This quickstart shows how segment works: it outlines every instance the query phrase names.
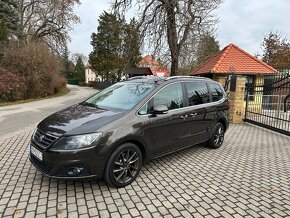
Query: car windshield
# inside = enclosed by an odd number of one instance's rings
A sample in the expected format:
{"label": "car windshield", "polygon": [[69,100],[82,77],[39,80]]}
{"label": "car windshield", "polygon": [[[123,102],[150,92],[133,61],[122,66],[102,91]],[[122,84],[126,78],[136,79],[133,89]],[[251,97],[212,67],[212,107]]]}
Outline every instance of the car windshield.
{"label": "car windshield", "polygon": [[100,92],[88,99],[84,102],[82,103],[91,106],[95,106],[101,108],[112,108],[124,110],[129,110],[131,109],[144,98],[147,94],[153,90],[156,85],[153,83],[136,83],[122,82],[114,85]]}

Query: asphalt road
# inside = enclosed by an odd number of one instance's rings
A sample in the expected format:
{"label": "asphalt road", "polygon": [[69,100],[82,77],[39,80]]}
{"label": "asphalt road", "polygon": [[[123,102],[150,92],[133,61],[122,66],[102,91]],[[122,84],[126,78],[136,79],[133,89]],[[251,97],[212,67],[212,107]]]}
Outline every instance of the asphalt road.
{"label": "asphalt road", "polygon": [[68,85],[68,87],[71,91],[66,95],[54,98],[41,100],[33,102],[8,106],[0,107],[0,136],[12,134],[18,131],[24,130],[36,124],[49,115],[61,109],[80,102],[83,100],[96,93],[98,91],[91,88],[85,87],[81,87],[72,85]]}

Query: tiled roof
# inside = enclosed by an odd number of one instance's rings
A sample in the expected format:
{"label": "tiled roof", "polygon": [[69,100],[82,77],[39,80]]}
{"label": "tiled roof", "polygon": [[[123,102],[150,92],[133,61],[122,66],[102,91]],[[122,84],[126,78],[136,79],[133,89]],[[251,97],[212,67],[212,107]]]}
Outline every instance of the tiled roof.
{"label": "tiled roof", "polygon": [[86,64],[85,67],[85,69],[91,69],[91,65],[90,64]]}
{"label": "tiled roof", "polygon": [[149,67],[153,73],[155,75],[162,74],[162,76],[166,76],[169,75],[169,71],[166,66],[162,65],[161,63],[154,59],[152,55],[146,55],[146,56],[142,58],[138,64],[139,67]]}
{"label": "tiled roof", "polygon": [[154,66],[158,66],[161,64],[152,57],[154,56],[148,55],[147,55],[141,59],[139,63],[141,65],[149,64]]}
{"label": "tiled roof", "polygon": [[203,64],[194,71],[193,71],[192,75],[196,75],[212,73],[229,73],[248,74],[252,75],[257,74],[276,74],[277,70],[255,57],[251,55],[237,46],[233,44],[229,44],[225,48]]}
{"label": "tiled roof", "polygon": [[133,75],[153,75],[152,70],[151,72],[150,68],[146,67],[142,68],[136,67],[134,68],[130,68],[126,70],[126,74]]}

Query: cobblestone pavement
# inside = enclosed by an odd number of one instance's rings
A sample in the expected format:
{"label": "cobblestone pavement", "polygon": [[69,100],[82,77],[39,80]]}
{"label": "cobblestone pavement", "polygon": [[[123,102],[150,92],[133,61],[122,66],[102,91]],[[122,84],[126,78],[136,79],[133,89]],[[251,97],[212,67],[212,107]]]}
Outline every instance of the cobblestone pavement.
{"label": "cobblestone pavement", "polygon": [[226,137],[224,146],[217,150],[212,150],[200,145],[151,161],[144,166],[136,182],[124,188],[118,189],[109,187],[102,181],[66,182],[47,178],[35,169],[28,160],[29,151],[28,146],[32,130],[6,139],[0,139],[0,216],[8,217],[12,216],[19,217],[87,217],[91,216],[108,217],[130,217],[135,216],[146,217],[290,217],[290,138],[279,134],[250,125],[231,125]]}

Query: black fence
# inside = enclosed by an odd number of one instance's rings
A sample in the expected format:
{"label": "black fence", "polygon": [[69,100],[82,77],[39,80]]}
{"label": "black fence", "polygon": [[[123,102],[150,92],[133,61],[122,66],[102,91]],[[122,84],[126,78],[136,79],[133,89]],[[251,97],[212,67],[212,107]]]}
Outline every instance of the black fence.
{"label": "black fence", "polygon": [[262,79],[254,81],[256,83],[251,84],[246,87],[246,100],[245,121],[288,135],[290,135],[290,75],[284,74],[276,76],[266,76]]}

